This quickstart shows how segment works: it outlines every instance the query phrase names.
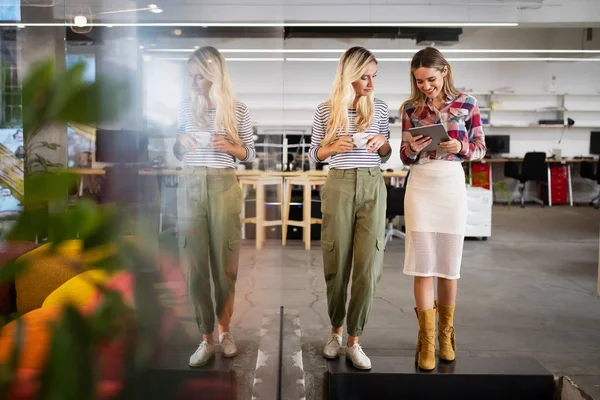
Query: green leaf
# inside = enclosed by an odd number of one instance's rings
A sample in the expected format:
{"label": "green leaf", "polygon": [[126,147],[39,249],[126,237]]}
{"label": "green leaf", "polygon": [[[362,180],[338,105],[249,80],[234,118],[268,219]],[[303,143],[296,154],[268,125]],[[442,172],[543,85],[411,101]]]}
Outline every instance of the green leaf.
{"label": "green leaf", "polygon": [[60,110],[55,114],[55,118],[60,121],[79,123],[95,123],[114,120],[126,110],[128,106],[127,84],[118,84],[110,80],[98,80],[98,81],[86,86],[79,87],[78,90],[73,92],[66,103],[64,108]]}
{"label": "green leaf", "polygon": [[107,257],[97,261],[92,262],[88,264],[90,269],[97,269],[105,271],[110,273],[127,269],[127,265],[124,262],[122,257],[118,255],[109,255]]}
{"label": "green leaf", "polygon": [[100,285],[99,288],[103,295],[103,299],[92,315],[89,317],[89,321],[94,342],[109,339],[119,332],[121,326],[124,321],[125,315],[130,312],[128,308],[124,303],[120,293],[106,289]]}
{"label": "green leaf", "polygon": [[26,175],[25,180],[25,188],[24,205],[41,203],[51,201],[64,200],[67,196],[70,190],[76,186],[78,178],[77,174],[64,172],[59,173],[53,172],[42,172]]}
{"label": "green leaf", "polygon": [[42,400],[86,400],[95,398],[95,389],[91,333],[84,317],[73,306],[67,306],[58,324],[55,328],[50,346],[50,352],[48,361],[42,377],[40,394]]}
{"label": "green leaf", "polygon": [[61,145],[56,143],[51,143],[46,142],[42,143],[43,146],[52,150],[56,150],[57,148],[61,147]]}
{"label": "green leaf", "polygon": [[46,207],[29,207],[17,217],[17,221],[10,231],[7,236],[8,240],[13,240],[34,241],[36,237],[41,238],[45,237],[46,233],[48,232],[49,220],[49,216]]}
{"label": "green leaf", "polygon": [[51,91],[52,93],[51,101],[48,112],[49,118],[54,119],[63,110],[68,107],[71,97],[78,92],[90,85],[89,83],[84,83],[83,79],[85,68],[85,63],[80,62],[59,74],[53,83]]}
{"label": "green leaf", "polygon": [[52,168],[60,169],[64,169],[64,164],[60,163],[52,163],[48,162],[48,166]]}
{"label": "green leaf", "polygon": [[55,64],[54,60],[50,58],[34,67],[32,71],[26,76],[23,82],[22,95],[23,122],[24,134],[24,140],[26,144],[31,140],[35,131],[45,123],[50,93],[50,89],[55,71]]}
{"label": "green leaf", "polygon": [[116,237],[120,237],[122,235],[123,225],[123,218],[114,205],[109,206],[107,205],[99,209],[95,224],[90,225],[81,238],[83,241],[83,248],[88,249],[105,245],[110,243],[114,243]]}
{"label": "green leaf", "polygon": [[11,282],[17,276],[21,274],[26,271],[30,264],[26,261],[20,260],[15,260],[4,264],[0,270],[0,284],[5,283]]}

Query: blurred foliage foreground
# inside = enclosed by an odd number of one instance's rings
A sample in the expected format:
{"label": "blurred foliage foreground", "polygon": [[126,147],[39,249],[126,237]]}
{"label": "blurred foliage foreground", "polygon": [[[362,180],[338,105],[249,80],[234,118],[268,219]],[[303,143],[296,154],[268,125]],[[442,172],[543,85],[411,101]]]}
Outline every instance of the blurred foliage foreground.
{"label": "blurred foliage foreground", "polygon": [[[60,256],[57,250],[65,241],[78,240],[82,243],[82,253],[95,254],[84,263],[66,259],[65,263],[77,273],[92,269],[100,269],[112,273],[119,271],[133,275],[133,293],[131,301],[125,300],[121,292],[109,288],[98,282],[90,281],[100,294],[100,301],[94,309],[85,311],[72,305],[63,306],[59,318],[52,325],[47,357],[41,369],[33,371],[20,368],[26,326],[19,314],[9,317],[16,330],[8,362],[0,365],[0,398],[75,400],[121,398],[133,398],[141,370],[165,336],[164,315],[155,290],[156,272],[160,270],[156,247],[145,246],[145,237],[126,237],[124,213],[114,205],[97,205],[83,199],[69,205],[66,199],[79,177],[62,169],[62,164],[47,162],[41,155],[26,151],[24,208],[7,239],[47,242],[50,253]],[[23,82],[23,105],[24,145],[27,150],[45,148],[46,153],[60,150],[57,145],[39,139],[46,126],[74,122],[91,124],[115,119],[126,109],[127,99],[126,86],[102,78],[91,84],[83,80],[84,64],[78,64],[67,70],[57,72],[53,61],[44,61],[34,68]],[[15,261],[0,267],[0,283],[12,281],[29,267],[26,261]],[[4,319],[0,325],[10,322]]]}

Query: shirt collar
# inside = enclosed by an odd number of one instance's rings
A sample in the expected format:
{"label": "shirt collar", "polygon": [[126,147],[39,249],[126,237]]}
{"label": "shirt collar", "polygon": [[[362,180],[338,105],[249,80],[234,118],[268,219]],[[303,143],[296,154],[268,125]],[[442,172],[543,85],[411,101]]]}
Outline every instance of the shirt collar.
{"label": "shirt collar", "polygon": [[[450,96],[447,96],[446,100],[444,103],[444,105],[448,105],[452,103],[456,98],[456,96]],[[427,96],[425,99],[425,104],[426,104],[430,107],[432,107],[432,105],[430,100]]]}

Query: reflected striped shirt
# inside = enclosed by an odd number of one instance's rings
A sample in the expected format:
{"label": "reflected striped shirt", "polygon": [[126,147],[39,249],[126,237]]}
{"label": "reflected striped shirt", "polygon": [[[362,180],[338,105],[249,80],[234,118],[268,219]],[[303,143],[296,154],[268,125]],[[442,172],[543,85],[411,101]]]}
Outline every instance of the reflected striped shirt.
{"label": "reflected striped shirt", "polygon": [[[354,148],[352,152],[334,154],[329,159],[330,168],[341,169],[350,169],[364,167],[379,167],[381,163],[387,161],[391,155],[391,150],[386,156],[381,156],[376,152],[370,153],[365,149]],[[325,102],[318,106],[313,120],[311,142],[309,153],[310,158],[316,162],[322,162],[326,160],[319,160],[317,156],[318,150],[322,147],[321,144],[326,135],[327,125],[330,115],[331,109],[329,103]],[[373,119],[371,125],[363,132],[370,134],[383,134],[389,142],[390,135],[389,128],[389,120],[388,105],[383,101],[376,98],[374,102],[375,107]],[[354,122],[357,116],[356,110],[348,109],[349,124],[348,133],[350,135],[357,133],[355,124]],[[337,136],[347,134],[341,132]]]}
{"label": "reflected striped shirt", "polygon": [[[198,166],[216,168],[235,168],[235,159],[232,155],[222,152],[217,152],[208,147],[201,147],[193,151],[188,151],[181,146],[176,146],[175,153],[178,157],[183,159],[184,165],[189,166]],[[240,102],[236,102],[235,115],[237,123],[239,137],[242,141],[247,153],[247,157],[239,161],[243,162],[249,162],[253,160],[256,155],[253,138],[253,131],[249,111],[246,105]],[[181,103],[179,113],[177,127],[177,134],[197,134],[202,132],[194,120],[191,110],[191,102],[189,99]],[[207,132],[211,134],[227,134],[222,128],[219,132],[215,132],[215,126],[216,108],[208,108],[208,120],[209,122]]]}

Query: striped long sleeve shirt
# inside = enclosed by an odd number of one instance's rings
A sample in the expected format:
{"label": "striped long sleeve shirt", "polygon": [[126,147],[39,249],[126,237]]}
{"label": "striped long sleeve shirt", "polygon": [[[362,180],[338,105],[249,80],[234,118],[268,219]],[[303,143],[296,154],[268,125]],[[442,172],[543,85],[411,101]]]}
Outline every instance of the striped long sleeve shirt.
{"label": "striped long sleeve shirt", "polygon": [[[362,167],[379,167],[381,163],[387,161],[391,155],[391,151],[384,156],[380,156],[377,152],[370,153],[365,149],[354,148],[352,152],[335,154],[330,157],[329,164],[331,168],[340,169],[350,169]],[[316,162],[324,162],[317,157],[318,150],[321,148],[321,144],[326,135],[326,129],[331,109],[329,103],[325,102],[318,106],[313,120],[311,142],[309,153],[310,158]],[[375,108],[372,123],[364,132],[370,134],[383,134],[389,142],[390,137],[388,105],[383,101],[378,99],[374,99]],[[357,115],[356,110],[348,109],[349,123],[348,132],[341,132],[337,135],[352,135],[357,133],[354,121]]]}
{"label": "striped long sleeve shirt", "polygon": [[[184,165],[189,166],[198,166],[216,168],[235,168],[235,160],[232,155],[222,152],[217,152],[208,147],[200,147],[193,151],[188,151],[181,146],[176,145],[174,150],[175,154],[178,158],[183,159]],[[253,160],[256,155],[253,138],[253,133],[249,111],[246,105],[240,102],[236,102],[235,113],[239,136],[247,153],[247,157],[239,161],[245,162],[249,162]],[[201,131],[197,124],[194,120],[191,111],[191,103],[189,99],[181,103],[178,117],[177,130],[177,135],[200,133]],[[224,130],[215,131],[215,125],[216,109],[209,107],[208,112],[209,122],[207,131],[212,134],[226,134]]]}
{"label": "striped long sleeve shirt", "polygon": [[402,162],[407,165],[416,163],[418,153],[413,153],[410,149],[409,145],[411,137],[409,129],[415,127],[442,123],[446,127],[449,137],[458,140],[462,143],[462,151],[457,154],[440,153],[436,151],[422,153],[418,163],[424,163],[432,159],[455,161],[473,161],[482,159],[487,151],[480,113],[477,101],[473,96],[462,94],[454,98],[449,98],[444,104],[440,110],[436,110],[431,101],[426,101],[424,105],[417,107],[409,102],[402,108],[402,125],[403,137],[400,154]]}

